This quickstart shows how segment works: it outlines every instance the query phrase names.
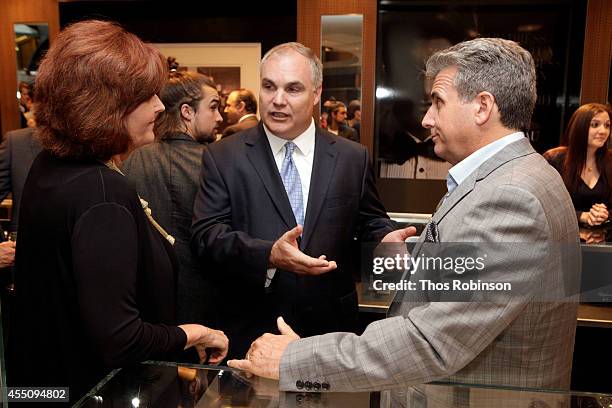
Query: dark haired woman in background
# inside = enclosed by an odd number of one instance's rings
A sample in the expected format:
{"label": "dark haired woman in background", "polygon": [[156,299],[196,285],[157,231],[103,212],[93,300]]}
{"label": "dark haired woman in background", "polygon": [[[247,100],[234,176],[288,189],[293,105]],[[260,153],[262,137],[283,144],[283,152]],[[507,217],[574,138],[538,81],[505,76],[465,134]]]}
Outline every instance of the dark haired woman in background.
{"label": "dark haired woman in background", "polygon": [[166,81],[167,69],[164,59],[158,51],[116,25],[108,22],[86,21],[74,24],[59,33],[40,67],[36,82],[36,106],[39,136],[44,149],[33,164],[23,191],[17,248],[17,322],[10,345],[8,374],[10,383],[19,386],[69,386],[71,399],[75,400],[99,381],[111,369],[150,359],[174,360],[183,349],[195,346],[203,357],[204,348],[214,348],[211,362],[221,362],[227,351],[227,339],[223,333],[197,324],[175,325],[175,259],[168,236],[158,229],[145,213],[135,190],[118,170],[112,159],[153,141],[154,120],[165,109],[157,95]]}
{"label": "dark haired woman in background", "polygon": [[156,220],[176,238],[175,247],[179,265],[178,274],[177,313],[178,320],[216,326],[216,304],[212,284],[206,281],[191,251],[190,245],[193,205],[198,187],[202,156],[205,143],[215,142],[215,131],[223,119],[218,111],[220,99],[214,82],[202,74],[179,70],[175,58],[169,57],[168,62],[170,70],[169,77],[159,96],[166,109],[159,116],[155,125],[156,141],[133,152],[123,164],[122,170],[135,186],[141,198],[147,201]]}
{"label": "dark haired woman in background", "polygon": [[612,154],[608,148],[608,143],[610,135],[610,120],[612,115],[609,107],[595,103],[590,103],[582,106],[572,115],[564,136],[567,145],[552,149],[546,152],[544,156],[560,173],[571,196],[580,223],[590,226],[597,226],[609,221],[609,214],[612,203]]}

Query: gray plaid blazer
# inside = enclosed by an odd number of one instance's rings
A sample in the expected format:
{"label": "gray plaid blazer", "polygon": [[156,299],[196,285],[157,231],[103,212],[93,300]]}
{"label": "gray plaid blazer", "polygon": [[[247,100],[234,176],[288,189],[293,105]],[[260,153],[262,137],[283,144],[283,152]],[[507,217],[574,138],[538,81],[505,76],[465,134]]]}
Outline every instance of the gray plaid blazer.
{"label": "gray plaid blazer", "polygon": [[[564,388],[569,386],[578,305],[574,302],[531,302],[510,300],[506,302],[437,302],[421,303],[403,302],[394,309],[393,316],[370,324],[361,336],[347,333],[334,333],[302,339],[291,343],[282,356],[280,370],[280,390],[294,391],[298,380],[329,384],[329,391],[366,391],[403,387],[439,380],[468,383],[531,387]],[[567,260],[560,252],[560,242],[564,242],[579,254],[578,228],[571,200],[558,173],[533,149],[526,138],[507,146],[476,169],[443,203],[432,218],[437,223],[440,242],[501,242],[530,243],[531,250],[518,252],[494,263],[492,270],[516,280],[539,277],[554,285],[561,279],[558,272]],[[580,273],[576,270],[576,276],[571,277],[575,285]],[[579,266],[579,255],[573,261]]]}

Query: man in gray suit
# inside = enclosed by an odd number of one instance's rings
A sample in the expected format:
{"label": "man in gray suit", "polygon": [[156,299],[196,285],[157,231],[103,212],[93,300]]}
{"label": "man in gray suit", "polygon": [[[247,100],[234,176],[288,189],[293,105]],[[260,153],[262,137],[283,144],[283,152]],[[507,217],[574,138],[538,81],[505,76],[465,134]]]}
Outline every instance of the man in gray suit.
{"label": "man in gray suit", "polygon": [[[505,242],[512,253],[497,253],[476,276],[483,281],[502,276],[522,288],[562,289],[564,295],[571,284],[576,285],[579,272],[573,268],[580,260],[566,254],[579,254],[578,231],[571,201],[560,177],[533,148],[520,130],[528,127],[536,99],[535,68],[531,54],[512,41],[482,38],[458,44],[436,53],[427,61],[427,76],[433,80],[431,92],[432,104],[421,123],[431,131],[436,154],[453,164],[447,181],[449,191],[421,237],[419,246],[424,247],[426,242],[475,244],[478,249],[490,249]],[[440,380],[468,383],[526,387],[563,388],[569,386],[577,309],[576,302],[560,301],[561,294],[551,293],[550,299],[536,298],[537,294],[520,293],[477,302],[478,293],[470,292],[471,301],[410,303],[403,301],[391,310],[392,317],[370,324],[362,335],[335,333],[301,339],[279,318],[279,336],[267,334],[255,341],[244,360],[230,361],[229,365],[262,376],[280,379],[280,389],[292,391],[362,391],[386,389]],[[561,276],[562,270],[569,270],[573,275]]]}

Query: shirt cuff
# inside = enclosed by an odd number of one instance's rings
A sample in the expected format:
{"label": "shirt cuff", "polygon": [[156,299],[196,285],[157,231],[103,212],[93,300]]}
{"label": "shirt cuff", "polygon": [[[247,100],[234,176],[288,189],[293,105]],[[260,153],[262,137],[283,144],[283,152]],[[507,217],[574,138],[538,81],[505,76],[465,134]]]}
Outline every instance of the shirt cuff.
{"label": "shirt cuff", "polygon": [[274,278],[275,274],[277,268],[268,268],[266,272],[266,278],[264,286],[265,288],[269,287],[271,283],[273,278]]}

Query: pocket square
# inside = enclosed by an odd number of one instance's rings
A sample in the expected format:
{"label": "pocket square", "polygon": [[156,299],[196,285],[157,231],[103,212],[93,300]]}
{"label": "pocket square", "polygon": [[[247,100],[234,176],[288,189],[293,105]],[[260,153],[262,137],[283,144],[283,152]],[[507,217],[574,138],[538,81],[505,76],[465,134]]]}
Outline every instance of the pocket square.
{"label": "pocket square", "polygon": [[426,225],[425,242],[435,243],[439,242],[439,233],[437,224],[432,220]]}

